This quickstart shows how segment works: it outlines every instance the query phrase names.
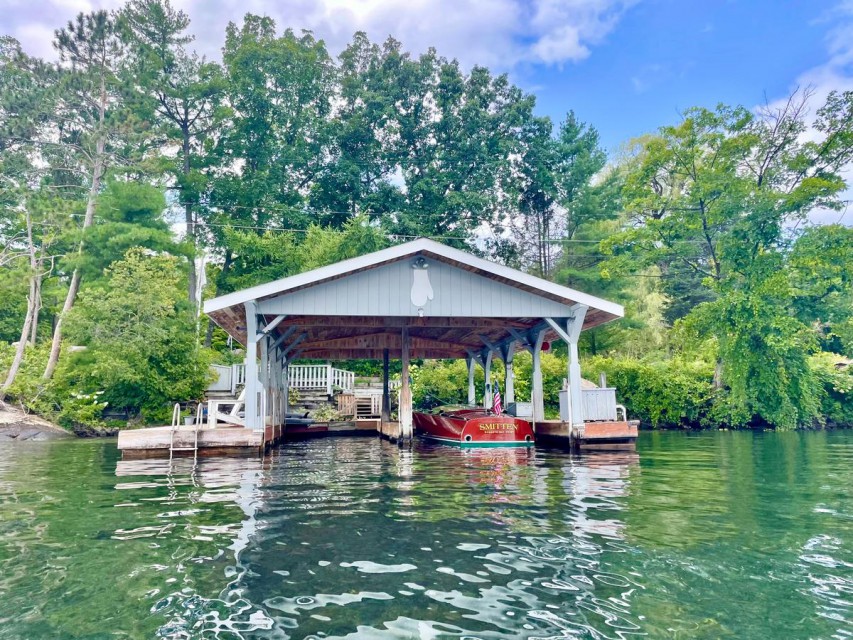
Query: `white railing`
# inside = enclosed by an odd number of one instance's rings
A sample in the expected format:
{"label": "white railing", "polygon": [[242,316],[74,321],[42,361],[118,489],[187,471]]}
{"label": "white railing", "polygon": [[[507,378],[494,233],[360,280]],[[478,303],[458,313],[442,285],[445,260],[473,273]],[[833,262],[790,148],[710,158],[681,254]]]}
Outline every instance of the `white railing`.
{"label": "white railing", "polygon": [[[327,363],[318,365],[292,365],[288,367],[290,387],[302,390],[310,390],[325,389],[327,394],[331,395],[334,391],[339,390],[349,392],[353,390],[355,385],[355,373],[333,367]],[[245,365],[237,364],[227,367],[214,365],[219,377],[208,389],[208,391],[230,390],[233,396],[236,392],[237,388],[245,385]]]}
{"label": "white railing", "polygon": [[336,368],[332,368],[332,384],[333,388],[342,390],[343,391],[352,391],[355,386],[355,374],[356,373]]}

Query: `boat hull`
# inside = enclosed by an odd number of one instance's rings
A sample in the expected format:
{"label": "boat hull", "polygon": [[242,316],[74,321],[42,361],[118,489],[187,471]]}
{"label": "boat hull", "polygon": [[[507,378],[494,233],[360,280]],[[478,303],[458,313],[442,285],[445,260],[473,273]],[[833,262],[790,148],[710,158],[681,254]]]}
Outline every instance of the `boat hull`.
{"label": "boat hull", "polygon": [[485,410],[467,409],[450,412],[432,413],[413,413],[413,421],[416,432],[425,437],[445,443],[465,447],[486,447],[533,446],[535,438],[531,426],[527,421],[511,416],[495,415]]}

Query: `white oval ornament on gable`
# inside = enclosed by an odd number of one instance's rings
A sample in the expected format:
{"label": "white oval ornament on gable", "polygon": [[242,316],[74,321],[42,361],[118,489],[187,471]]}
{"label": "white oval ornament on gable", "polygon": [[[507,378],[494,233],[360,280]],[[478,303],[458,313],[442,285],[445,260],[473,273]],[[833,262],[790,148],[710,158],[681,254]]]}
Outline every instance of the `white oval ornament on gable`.
{"label": "white oval ornament on gable", "polygon": [[411,300],[412,304],[421,310],[426,303],[434,298],[434,294],[432,286],[429,279],[428,264],[423,258],[419,258],[412,263],[413,275],[413,279],[411,293]]}

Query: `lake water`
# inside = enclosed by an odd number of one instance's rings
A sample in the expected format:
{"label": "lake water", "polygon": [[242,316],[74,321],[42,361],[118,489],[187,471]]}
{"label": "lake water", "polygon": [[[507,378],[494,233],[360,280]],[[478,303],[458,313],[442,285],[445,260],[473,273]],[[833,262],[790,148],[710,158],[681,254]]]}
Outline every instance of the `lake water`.
{"label": "lake water", "polygon": [[120,461],[113,440],[0,444],[0,638],[709,638],[853,638],[853,433],[713,433],[643,433],[636,453],[575,456],[552,450],[466,450],[418,443],[411,453],[376,439],[325,439],[285,445],[262,459],[202,459],[194,469],[191,461]]}

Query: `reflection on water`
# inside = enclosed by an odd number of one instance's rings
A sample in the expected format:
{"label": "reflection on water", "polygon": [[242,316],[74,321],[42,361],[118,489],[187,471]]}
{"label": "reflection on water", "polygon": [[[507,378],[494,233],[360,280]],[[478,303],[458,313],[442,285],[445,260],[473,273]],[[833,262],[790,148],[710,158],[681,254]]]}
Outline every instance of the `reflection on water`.
{"label": "reflection on water", "polygon": [[112,442],[24,443],[0,447],[0,638],[721,638],[853,638],[853,434],[644,434],[637,453],[602,453],[578,457],[544,449],[461,449],[420,443],[410,452],[373,439],[326,439],[286,445],[262,459],[241,458],[119,461]]}

